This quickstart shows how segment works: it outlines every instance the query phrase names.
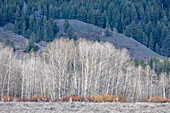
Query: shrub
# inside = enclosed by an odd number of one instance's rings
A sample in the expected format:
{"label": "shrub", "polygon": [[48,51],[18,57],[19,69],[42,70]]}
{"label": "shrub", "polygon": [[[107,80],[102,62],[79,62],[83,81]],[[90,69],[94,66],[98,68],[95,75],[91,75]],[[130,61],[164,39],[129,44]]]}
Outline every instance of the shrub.
{"label": "shrub", "polygon": [[149,101],[148,97],[144,97],[143,100],[143,102],[149,102]]}
{"label": "shrub", "polygon": [[30,101],[35,102],[41,101],[44,102],[48,102],[50,100],[48,98],[42,95],[33,95],[30,100]]}
{"label": "shrub", "polygon": [[61,100],[63,102],[68,101],[68,97],[62,97]]}
{"label": "shrub", "polygon": [[37,102],[38,102],[38,95],[35,95],[31,96],[31,97],[30,101]]}
{"label": "shrub", "polygon": [[112,98],[113,96],[113,101],[116,102],[120,101],[117,99],[119,99],[117,95],[113,95]]}
{"label": "shrub", "polygon": [[119,96],[118,94],[118,101],[121,102],[126,102],[126,97],[124,95],[120,94]]}
{"label": "shrub", "polygon": [[108,95],[110,94],[105,94],[103,99],[105,103],[106,102],[113,102],[113,96]]}
{"label": "shrub", "polygon": [[88,98],[89,101],[94,102],[95,98],[95,96],[92,96]]}
{"label": "shrub", "polygon": [[94,96],[90,97],[90,101],[95,102],[102,102],[103,100],[103,96],[101,95],[99,96]]}
{"label": "shrub", "polygon": [[88,98],[80,97],[80,101],[82,102],[83,101],[88,100]]}
{"label": "shrub", "polygon": [[40,95],[38,96],[39,100],[40,101],[45,102],[49,102],[49,98],[46,97],[42,95]]}
{"label": "shrub", "polygon": [[98,102],[103,102],[103,96],[101,95],[99,96],[98,97]]}
{"label": "shrub", "polygon": [[170,102],[170,100],[167,100],[169,99],[162,97],[156,96],[151,98],[151,102],[154,102],[159,103],[160,102],[161,103]]}
{"label": "shrub", "polygon": [[94,96],[94,102],[98,102],[99,97],[98,96]]}
{"label": "shrub", "polygon": [[10,102],[14,100],[15,99],[11,96],[5,95],[1,97],[1,100],[5,102]]}
{"label": "shrub", "polygon": [[17,98],[17,101],[20,102],[26,102],[31,101],[25,97],[21,98]]}
{"label": "shrub", "polygon": [[73,95],[72,100],[75,101],[80,101],[80,97],[74,97]]}

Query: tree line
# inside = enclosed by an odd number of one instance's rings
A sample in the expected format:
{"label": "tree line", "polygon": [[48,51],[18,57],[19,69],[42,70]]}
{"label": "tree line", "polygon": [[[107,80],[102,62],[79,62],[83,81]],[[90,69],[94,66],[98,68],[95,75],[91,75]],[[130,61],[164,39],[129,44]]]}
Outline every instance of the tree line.
{"label": "tree line", "polygon": [[33,52],[29,54],[24,54],[20,55],[14,54],[12,48],[0,46],[0,96],[6,95],[23,98],[30,98],[34,95],[42,95],[49,98],[53,101],[57,99],[61,99],[63,97],[73,96],[82,97],[89,97],[102,94],[119,95],[121,94],[125,96],[128,102],[142,101],[144,97],[150,98],[157,96],[164,98],[170,98],[170,86],[169,82],[170,80],[170,76],[166,72],[162,72],[158,77],[154,70],[153,71],[148,64],[144,69],[140,64],[137,68],[131,60],[126,49],[118,50],[113,45],[109,43],[97,42],[88,41],[84,39],[80,39],[76,41],[67,39],[60,38],[62,39],[57,39],[51,43],[46,47],[41,55],[37,55],[37,54]]}
{"label": "tree line", "polygon": [[165,72],[169,75],[170,66],[170,62],[169,62],[168,58],[166,58],[161,61],[157,57],[153,56],[154,57],[150,57],[147,62],[143,62],[145,61],[142,59],[138,61],[136,60],[134,60],[134,64],[137,68],[140,64],[144,69],[147,65],[151,66],[149,67],[154,70],[158,76],[163,72]]}
{"label": "tree line", "polygon": [[[146,46],[159,54],[166,56],[170,56],[170,37],[169,30],[170,26],[169,22],[170,18],[169,13],[169,4],[168,0],[144,0],[140,1],[136,0],[128,0],[124,1],[118,0],[77,0],[79,1],[71,0],[14,0],[16,1],[10,0],[2,0],[0,3],[0,25],[4,25],[7,21],[15,24],[14,32],[18,33],[28,38],[32,35],[34,36],[34,40],[38,41],[42,40],[49,41],[53,40],[57,29],[56,25],[51,21],[54,19],[75,19],[89,23],[104,28],[109,29],[123,33],[127,36],[133,38]],[[32,33],[32,32],[36,34],[36,38]]]}

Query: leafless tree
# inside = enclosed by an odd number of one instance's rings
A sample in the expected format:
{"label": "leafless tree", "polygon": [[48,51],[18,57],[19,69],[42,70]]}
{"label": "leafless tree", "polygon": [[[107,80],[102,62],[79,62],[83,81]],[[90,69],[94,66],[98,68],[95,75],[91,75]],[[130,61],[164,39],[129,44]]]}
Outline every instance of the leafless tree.
{"label": "leafless tree", "polygon": [[65,39],[61,38],[62,39],[57,39],[51,43],[47,45],[42,54],[39,55],[35,53],[18,55],[16,56],[10,48],[6,47],[0,46],[0,90],[1,96],[6,95],[12,95],[10,96],[25,98],[23,97],[30,98],[34,95],[43,95],[49,97],[53,101],[60,98],[64,96],[69,96],[73,95],[78,96],[83,96],[85,97],[108,93],[112,95],[117,94],[115,95],[124,94],[128,101],[142,101],[143,97],[148,97],[149,99],[154,96],[158,96],[162,97],[169,98],[170,90],[170,77],[165,73],[161,73],[159,77],[149,66],[146,66],[144,70],[142,66],[135,67],[131,61],[127,49],[117,50],[112,44],[108,43],[103,43],[88,41],[84,39],[80,39],[77,41]]}

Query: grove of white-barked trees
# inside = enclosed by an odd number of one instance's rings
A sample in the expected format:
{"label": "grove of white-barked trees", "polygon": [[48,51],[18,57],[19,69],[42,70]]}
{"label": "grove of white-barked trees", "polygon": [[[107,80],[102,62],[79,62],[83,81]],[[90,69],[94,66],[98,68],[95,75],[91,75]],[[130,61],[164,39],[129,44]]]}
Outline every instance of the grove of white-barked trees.
{"label": "grove of white-barked trees", "polygon": [[148,65],[144,70],[141,66],[135,67],[130,58],[126,49],[118,50],[113,45],[109,43],[97,42],[88,41],[84,39],[80,39],[77,41],[66,39],[60,38],[47,45],[44,49],[42,54],[38,55],[34,53],[28,54],[17,55],[8,47],[0,46],[0,96],[6,95],[10,95],[14,97],[29,98],[33,95],[43,95],[50,98],[53,101],[60,98],[64,96],[70,96],[72,95],[82,97],[87,97],[107,93],[112,95],[117,94],[122,94],[126,96],[127,101],[131,102],[134,101],[141,101],[145,97],[152,98],[150,97],[157,96],[170,98],[170,76],[165,73],[162,73],[158,76]]}

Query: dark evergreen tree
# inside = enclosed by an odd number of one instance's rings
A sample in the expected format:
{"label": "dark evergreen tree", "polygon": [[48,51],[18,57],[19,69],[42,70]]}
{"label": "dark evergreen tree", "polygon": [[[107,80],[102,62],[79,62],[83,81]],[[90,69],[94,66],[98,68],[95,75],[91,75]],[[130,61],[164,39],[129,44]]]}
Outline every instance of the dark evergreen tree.
{"label": "dark evergreen tree", "polygon": [[65,34],[70,26],[69,21],[66,19],[63,25],[64,29]]}
{"label": "dark evergreen tree", "polygon": [[3,26],[4,24],[3,12],[1,8],[0,9],[0,18],[1,16],[0,21],[0,26]]}
{"label": "dark evergreen tree", "polygon": [[161,33],[160,43],[161,47],[164,43],[165,38],[167,37],[168,29],[166,26],[164,26]]}
{"label": "dark evergreen tree", "polygon": [[95,41],[100,42],[101,40],[100,36],[97,34],[96,34],[94,38]]}
{"label": "dark evergreen tree", "polygon": [[32,31],[29,29],[27,29],[26,34],[26,36],[25,37],[29,39],[31,35]]}
{"label": "dark evergreen tree", "polygon": [[137,25],[138,21],[138,15],[136,9],[134,5],[132,5],[131,10],[131,18]]}
{"label": "dark evergreen tree", "polygon": [[103,23],[102,28],[106,28],[108,21],[107,17],[108,18],[107,16],[106,9],[102,15],[102,21]]}
{"label": "dark evergreen tree", "polygon": [[94,10],[90,9],[87,14],[87,23],[93,24],[93,22],[92,17],[94,17],[93,12],[93,11]]}
{"label": "dark evergreen tree", "polygon": [[169,58],[170,54],[170,35],[169,35],[165,38],[163,46],[163,55],[168,56]]}
{"label": "dark evergreen tree", "polygon": [[85,7],[82,6],[79,10],[77,17],[77,19],[82,21],[87,22],[87,13]]}
{"label": "dark evergreen tree", "polygon": [[160,48],[158,44],[156,44],[156,51],[159,55],[160,53]]}
{"label": "dark evergreen tree", "polygon": [[145,63],[143,59],[142,58],[139,62],[139,63],[143,68],[144,70],[146,65],[145,64]]}
{"label": "dark evergreen tree", "polygon": [[13,23],[15,20],[14,19],[14,15],[13,17],[14,13],[12,8],[14,8],[10,5],[8,9],[8,12],[7,17],[9,22]]}
{"label": "dark evergreen tree", "polygon": [[18,22],[19,21],[15,21],[14,26],[13,32],[14,30],[14,32],[19,34],[20,32],[20,26]]}
{"label": "dark evergreen tree", "polygon": [[136,40],[140,42],[142,42],[143,38],[142,36],[143,34],[143,29],[141,23],[139,22],[137,26],[135,27],[137,27],[136,32],[137,30],[136,35]]}
{"label": "dark evergreen tree", "polygon": [[47,38],[47,17],[45,16],[44,15],[43,20],[42,31],[43,37],[44,42]]}
{"label": "dark evergreen tree", "polygon": [[150,37],[149,44],[149,48],[153,50],[154,48],[153,37],[151,32]]}
{"label": "dark evergreen tree", "polygon": [[9,39],[8,37],[5,42],[6,47],[7,46],[10,46],[11,44],[10,40]]}
{"label": "dark evergreen tree", "polygon": [[34,17],[35,16],[31,15],[29,21],[29,28],[32,32],[34,28],[34,21],[35,23]]}
{"label": "dark evergreen tree", "polygon": [[76,17],[76,12],[74,8],[75,7],[72,7],[70,13],[69,18],[71,19],[75,19]]}
{"label": "dark evergreen tree", "polygon": [[126,29],[124,31],[124,35],[128,37],[131,37],[132,29],[131,30],[131,25],[126,26]]}
{"label": "dark evergreen tree", "polygon": [[162,26],[158,20],[156,27],[156,39],[155,39],[158,44],[159,46],[160,44],[160,40],[162,28]]}
{"label": "dark evergreen tree", "polygon": [[109,32],[107,27],[106,27],[104,32],[105,34],[105,36],[109,36]]}
{"label": "dark evergreen tree", "polygon": [[160,7],[156,5],[154,8],[152,5],[151,10],[151,20],[155,25],[159,19],[160,13],[158,7]]}
{"label": "dark evergreen tree", "polygon": [[147,66],[148,64],[152,70],[153,68],[153,61],[151,57],[147,62]]}
{"label": "dark evergreen tree", "polygon": [[26,28],[27,30],[26,22],[24,20],[22,27],[22,35],[25,36],[26,36]]}
{"label": "dark evergreen tree", "polygon": [[151,31],[152,33],[152,24],[150,20],[148,24],[146,24],[145,28],[145,32],[149,38]]}
{"label": "dark evergreen tree", "polygon": [[168,59],[169,58],[165,58],[163,61],[163,66],[162,70],[163,72],[167,72],[168,76],[169,74],[170,67],[170,63]]}
{"label": "dark evergreen tree", "polygon": [[96,11],[96,25],[100,27],[102,27],[103,24],[102,15],[100,11]]}
{"label": "dark evergreen tree", "polygon": [[55,10],[52,4],[51,4],[49,8],[49,18],[55,18]]}
{"label": "dark evergreen tree", "polygon": [[47,22],[46,33],[47,36],[45,40],[46,41],[48,42],[53,40],[54,38],[54,32],[53,23],[51,21],[53,20],[51,19]]}
{"label": "dark evergreen tree", "polygon": [[135,58],[134,63],[134,64],[137,68],[138,66],[139,65],[137,60]]}
{"label": "dark evergreen tree", "polygon": [[36,45],[35,47],[35,42],[37,38],[36,34],[32,32],[27,45],[26,50],[25,48],[24,52],[29,52],[33,47],[35,51],[36,49],[37,51]]}
{"label": "dark evergreen tree", "polygon": [[70,26],[67,31],[67,36],[69,39],[73,39],[74,37],[73,32]]}
{"label": "dark evergreen tree", "polygon": [[20,20],[20,16],[21,17],[19,9],[17,10],[16,11],[14,16],[16,21]]}
{"label": "dark evergreen tree", "polygon": [[143,38],[142,42],[147,48],[148,46],[148,39],[147,35],[143,32],[142,36]]}
{"label": "dark evergreen tree", "polygon": [[57,23],[53,23],[54,34],[56,34],[59,30]]}

